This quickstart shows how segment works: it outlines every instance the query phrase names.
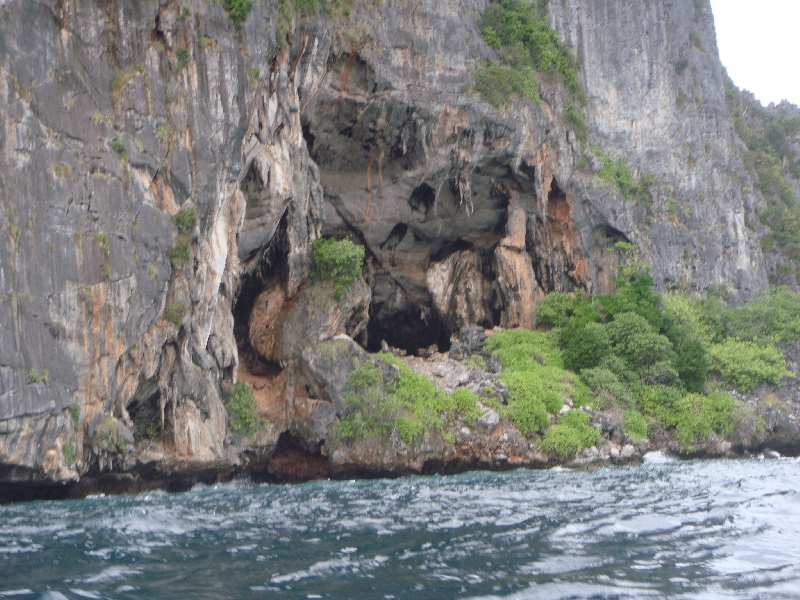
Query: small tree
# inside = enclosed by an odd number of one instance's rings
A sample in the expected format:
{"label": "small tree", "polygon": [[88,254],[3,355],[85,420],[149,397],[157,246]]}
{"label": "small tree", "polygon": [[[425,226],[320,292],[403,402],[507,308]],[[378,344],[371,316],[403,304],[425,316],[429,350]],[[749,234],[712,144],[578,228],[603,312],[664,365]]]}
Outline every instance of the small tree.
{"label": "small tree", "polygon": [[347,239],[338,241],[332,238],[319,238],[312,243],[312,250],[316,267],[323,278],[334,281],[334,295],[336,299],[341,298],[347,291],[352,283],[361,276],[365,251],[363,246],[358,245]]}

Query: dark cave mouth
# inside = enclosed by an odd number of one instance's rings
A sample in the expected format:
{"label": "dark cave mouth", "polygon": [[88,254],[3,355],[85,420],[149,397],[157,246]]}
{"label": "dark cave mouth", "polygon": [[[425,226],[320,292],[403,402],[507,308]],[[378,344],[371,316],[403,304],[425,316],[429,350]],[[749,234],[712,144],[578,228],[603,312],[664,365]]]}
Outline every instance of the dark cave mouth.
{"label": "dark cave mouth", "polygon": [[370,309],[370,319],[366,329],[366,335],[359,336],[358,342],[369,352],[377,352],[381,350],[382,342],[385,341],[390,347],[405,351],[409,355],[420,355],[420,351],[427,349],[435,343],[439,352],[447,352],[450,347],[450,334],[435,317],[433,311],[427,307],[413,306],[401,311],[395,311],[390,314],[382,315],[381,307],[373,305]]}

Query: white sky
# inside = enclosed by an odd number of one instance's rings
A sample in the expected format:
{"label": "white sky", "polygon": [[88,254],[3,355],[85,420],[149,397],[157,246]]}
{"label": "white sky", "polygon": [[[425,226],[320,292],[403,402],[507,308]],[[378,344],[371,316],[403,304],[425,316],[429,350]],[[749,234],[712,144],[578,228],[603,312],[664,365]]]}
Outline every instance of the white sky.
{"label": "white sky", "polygon": [[800,106],[800,0],[711,0],[721,61],[736,85],[753,93],[765,105],[785,99]]}

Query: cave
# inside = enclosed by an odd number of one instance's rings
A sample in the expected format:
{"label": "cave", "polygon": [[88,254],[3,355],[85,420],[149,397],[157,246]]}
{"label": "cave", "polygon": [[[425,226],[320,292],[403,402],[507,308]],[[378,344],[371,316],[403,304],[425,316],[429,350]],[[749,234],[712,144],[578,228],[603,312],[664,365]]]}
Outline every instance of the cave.
{"label": "cave", "polygon": [[407,234],[408,230],[408,225],[405,223],[397,223],[391,231],[389,235],[383,243],[381,243],[380,248],[387,251],[393,251],[403,240]]}
{"label": "cave", "polygon": [[162,434],[167,428],[166,420],[169,415],[161,411],[162,393],[155,377],[148,379],[140,377],[136,390],[132,398],[128,401],[127,408],[128,414],[133,424],[133,432],[136,439],[153,439]]}
{"label": "cave", "polygon": [[436,198],[435,190],[428,183],[422,183],[413,190],[408,202],[412,210],[426,214],[434,205]]}
{"label": "cave", "polygon": [[417,355],[420,349],[427,348],[435,343],[441,352],[450,348],[450,333],[438,320],[428,298],[421,294],[413,296],[387,273],[376,273],[373,278],[373,297],[369,311],[369,321],[366,331],[366,338],[360,341],[368,352],[376,352],[381,350],[381,342],[385,341],[390,346],[404,350],[410,355]]}
{"label": "cave", "polygon": [[233,300],[232,311],[234,323],[234,332],[239,358],[239,377],[250,375],[258,377],[274,377],[282,371],[279,365],[266,360],[255,351],[250,342],[250,329],[249,325],[250,315],[255,302],[261,292],[271,285],[284,283],[288,275],[288,258],[289,246],[286,215],[281,220],[276,232],[267,245],[256,252],[257,258],[251,262],[251,268],[241,275],[237,291]]}

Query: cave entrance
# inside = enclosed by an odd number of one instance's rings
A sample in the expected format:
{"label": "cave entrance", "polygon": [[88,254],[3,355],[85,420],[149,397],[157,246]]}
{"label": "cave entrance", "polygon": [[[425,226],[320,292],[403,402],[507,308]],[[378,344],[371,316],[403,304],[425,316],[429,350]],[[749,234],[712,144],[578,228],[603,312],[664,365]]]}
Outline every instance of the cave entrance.
{"label": "cave entrance", "polygon": [[133,396],[128,402],[126,409],[133,425],[133,431],[135,439],[156,439],[168,428],[166,420],[169,415],[162,410],[162,392],[155,378],[146,379],[141,376]]}
{"label": "cave entrance", "polygon": [[369,352],[381,351],[381,342],[385,341],[389,346],[403,350],[410,355],[418,355],[420,351],[428,348],[435,343],[441,353],[450,349],[450,334],[437,318],[429,298],[414,298],[400,286],[388,273],[378,273],[374,277],[372,302],[370,306],[366,340],[361,340],[362,345]]}
{"label": "cave entrance", "polygon": [[[237,291],[233,300],[232,313],[234,324],[234,332],[239,358],[238,379],[247,383],[254,393],[259,414],[273,422],[278,422],[283,415],[285,403],[285,387],[282,367],[278,363],[267,360],[259,353],[251,342],[251,315],[257,299],[264,290],[283,286],[288,276],[288,256],[289,246],[286,216],[283,216],[274,235],[267,245],[256,251],[253,258],[249,263],[250,268],[241,275]],[[232,373],[228,379],[232,381]]]}

